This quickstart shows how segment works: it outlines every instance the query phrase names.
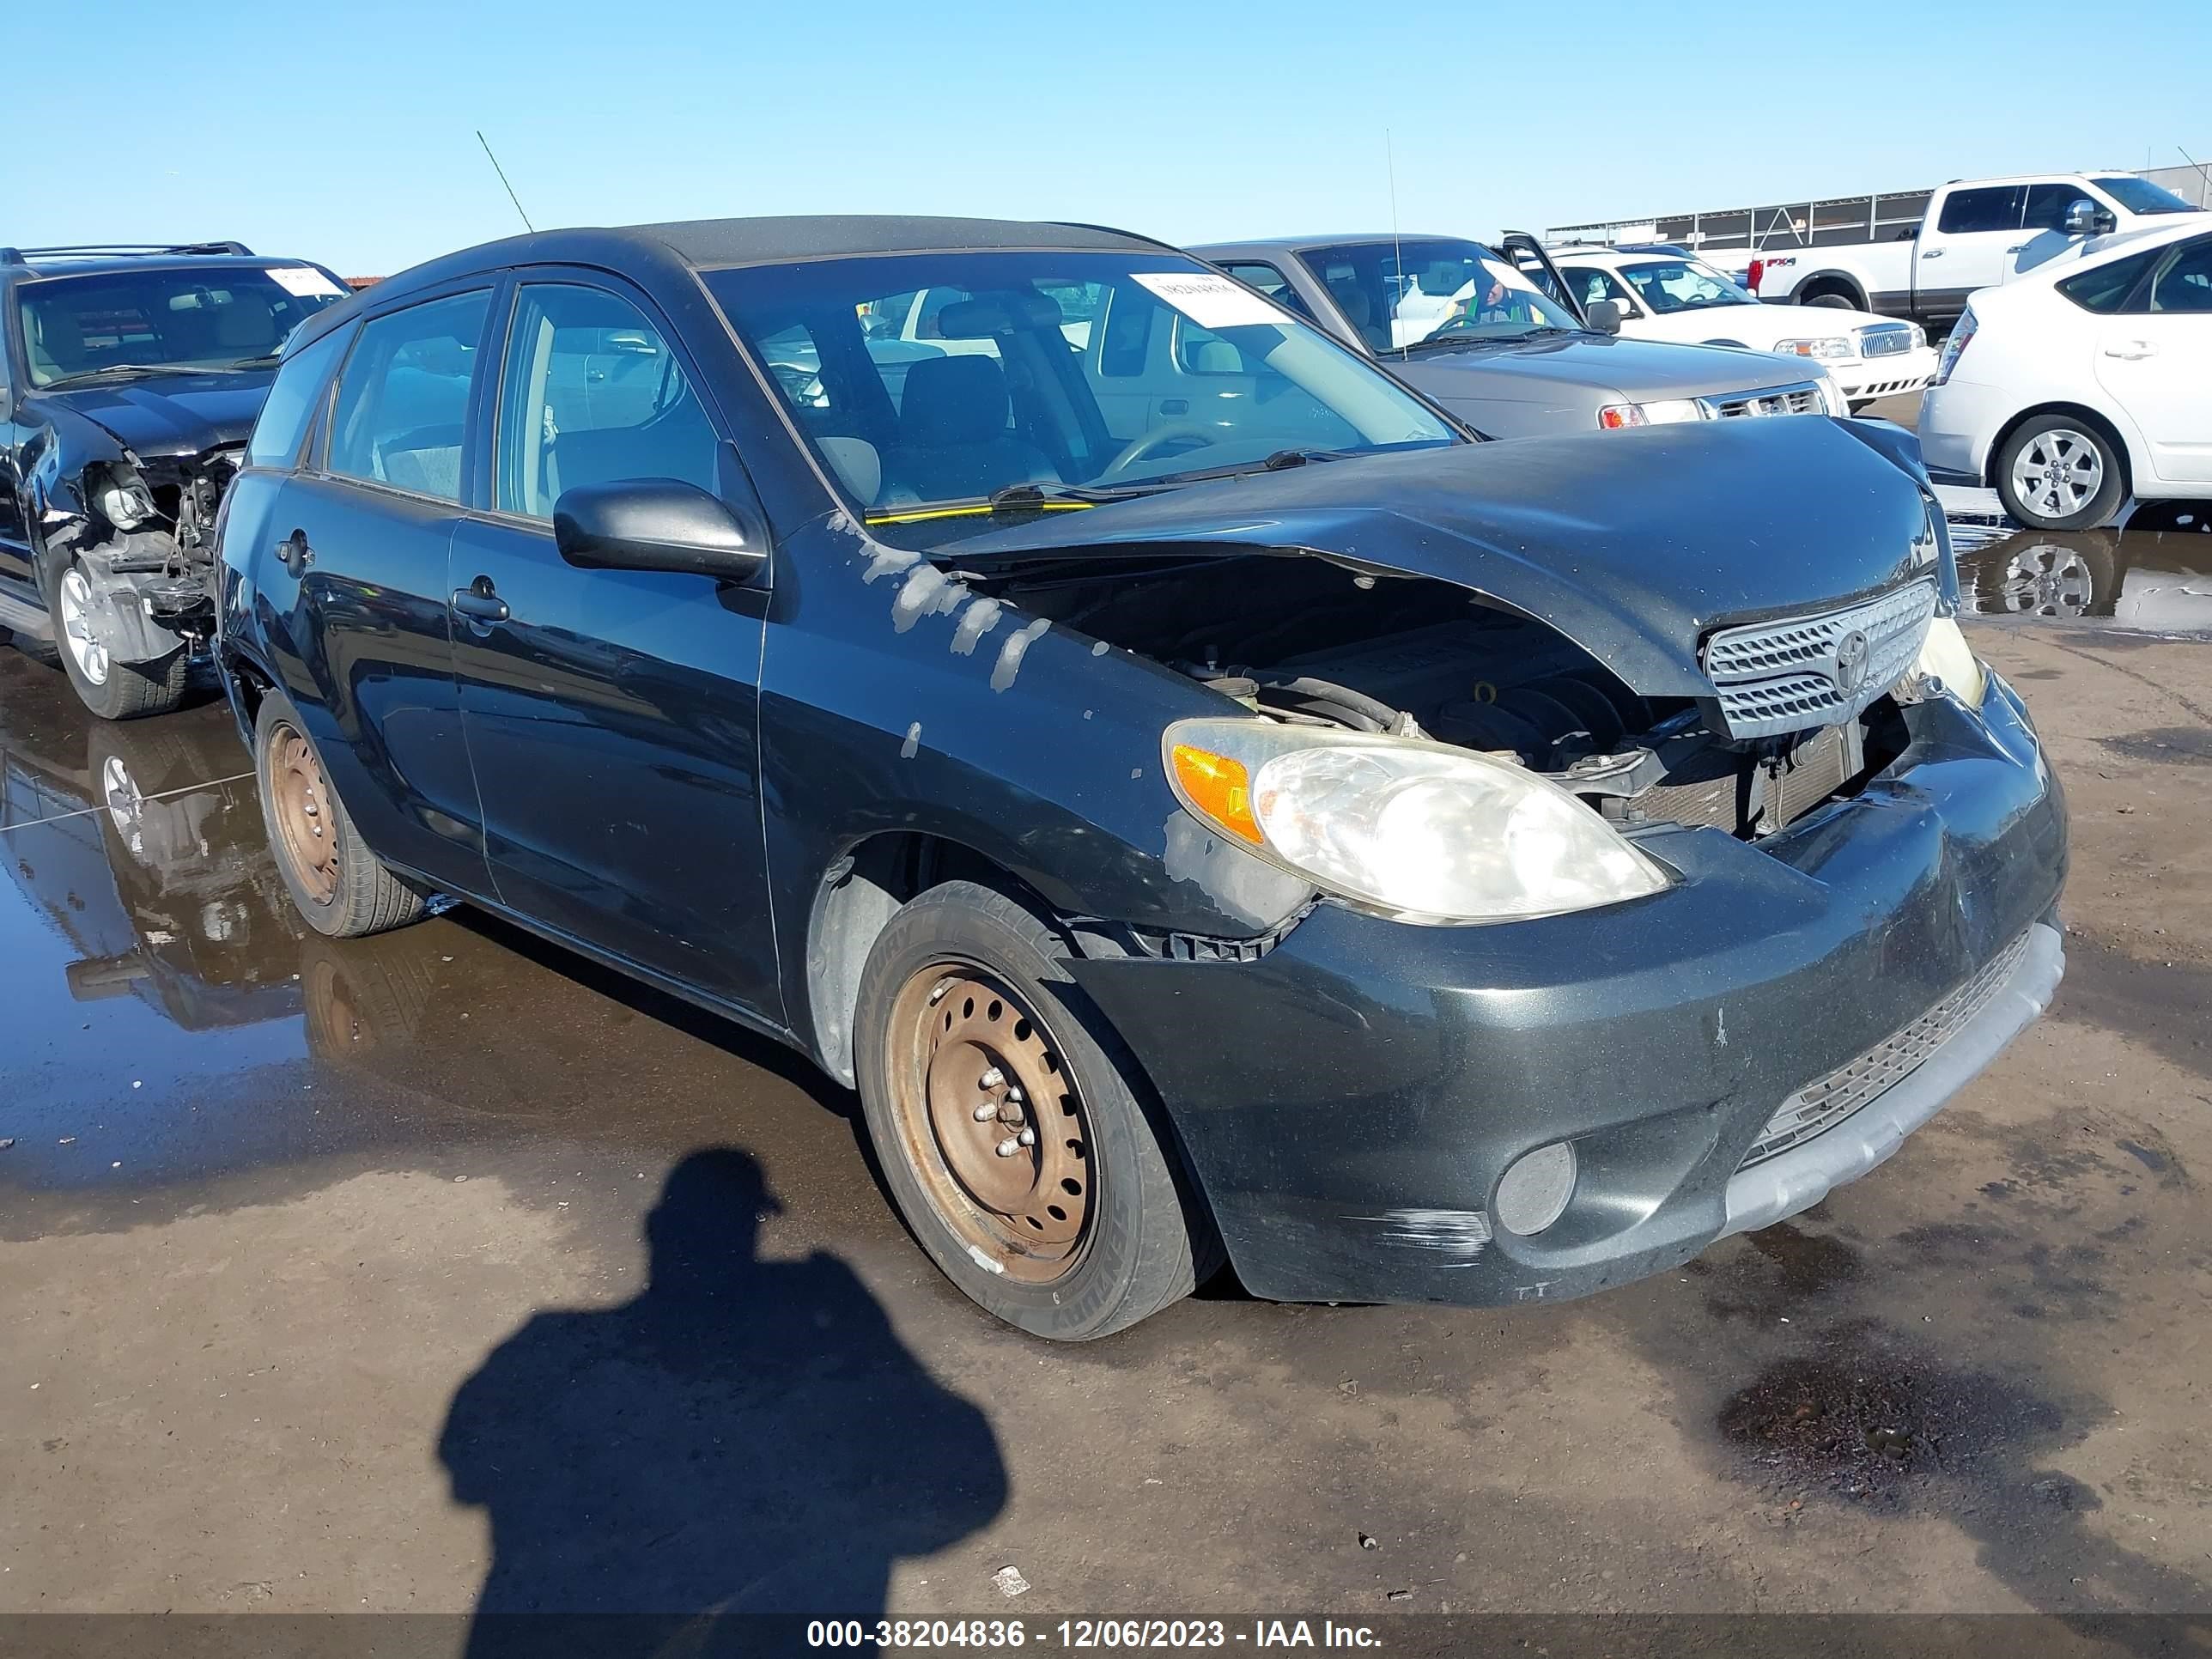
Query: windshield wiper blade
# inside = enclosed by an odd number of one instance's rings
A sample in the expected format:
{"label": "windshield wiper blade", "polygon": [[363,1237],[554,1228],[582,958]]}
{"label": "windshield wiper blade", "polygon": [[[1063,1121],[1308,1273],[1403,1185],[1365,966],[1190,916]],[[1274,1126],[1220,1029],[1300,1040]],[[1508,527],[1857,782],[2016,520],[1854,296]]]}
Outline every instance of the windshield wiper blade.
{"label": "windshield wiper blade", "polygon": [[1112,487],[1049,484],[1025,482],[1004,486],[986,496],[984,505],[993,513],[1045,509],[1054,505],[1094,506],[1152,493],[1154,487],[1149,484]]}
{"label": "windshield wiper blade", "polygon": [[48,383],[49,388],[124,374],[145,373],[181,374],[245,372],[240,368],[229,366],[173,363],[117,363],[66,375]]}

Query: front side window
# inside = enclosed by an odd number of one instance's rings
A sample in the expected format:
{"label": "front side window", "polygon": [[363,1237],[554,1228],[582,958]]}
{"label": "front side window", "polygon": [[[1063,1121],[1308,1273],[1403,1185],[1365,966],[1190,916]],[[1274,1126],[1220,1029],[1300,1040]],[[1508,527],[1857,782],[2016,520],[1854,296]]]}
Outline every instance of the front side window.
{"label": "front side window", "polygon": [[[705,272],[705,283],[821,457],[872,524],[908,540],[942,540],[986,527],[994,492],[1030,485],[1072,506],[1259,467],[1288,452],[1330,455],[1459,442],[1455,431],[1413,395],[1325,335],[1204,266],[1168,254],[1013,252],[902,254]],[[869,339],[862,324],[877,296],[927,290],[955,295],[938,310],[933,341]],[[1096,294],[1098,310],[1071,319],[1067,298]],[[1147,343],[1171,338],[1182,349],[1153,352]]]}
{"label": "front side window", "polygon": [[2027,187],[2022,228],[2035,232],[2063,232],[2067,216],[2074,203],[2089,199],[2077,185],[2044,183]]}
{"label": "front side window", "polygon": [[1683,258],[1637,262],[1623,267],[1624,274],[1646,307],[1657,314],[1760,303],[1756,296],[1717,270],[1699,261]]}
{"label": "front side window", "polygon": [[1565,265],[1561,268],[1561,273],[1570,288],[1585,307],[1600,301],[1610,301],[1625,306],[1632,315],[1636,308],[1626,287],[1612,272],[1595,266]]}
{"label": "front side window", "polygon": [[262,267],[222,265],[120,271],[33,279],[20,284],[17,297],[30,385],[44,388],[110,374],[154,372],[243,373],[274,363],[293,330],[307,317],[345,296],[345,289],[318,269],[294,264]]}
{"label": "front side window", "polygon": [[520,289],[507,340],[500,397],[494,495],[497,508],[525,516],[549,520],[563,490],[578,486],[648,478],[672,479],[713,493],[718,489],[717,434],[662,331],[630,301],[605,290],[570,284],[532,284]]}
{"label": "front side window", "polygon": [[2008,231],[2021,228],[2023,208],[2023,189],[2018,186],[1992,186],[1954,191],[1947,197],[1939,218],[1938,230],[1948,234]]}
{"label": "front side window", "polygon": [[2212,237],[2194,239],[2171,251],[2165,263],[2152,278],[2149,309],[2154,313],[2212,313]]}
{"label": "front side window", "polygon": [[332,370],[353,337],[354,329],[342,325],[285,361],[275,378],[250,437],[247,452],[248,465],[289,467],[295,457]]}
{"label": "front side window", "polygon": [[328,471],[443,500],[459,501],[465,425],[489,295],[481,290],[401,309],[364,323],[339,380],[331,430]]}
{"label": "front side window", "polygon": [[1543,332],[1580,330],[1580,321],[1541,292],[1512,264],[1478,244],[1459,240],[1419,239],[1343,245],[1304,250],[1300,255],[1362,338],[1377,353],[1430,343],[1462,344],[1474,341],[1520,338]]}
{"label": "front side window", "polygon": [[2159,216],[2197,210],[2191,204],[2176,194],[2148,180],[2131,174],[2095,178],[2091,181],[2130,214],[2143,216]]}

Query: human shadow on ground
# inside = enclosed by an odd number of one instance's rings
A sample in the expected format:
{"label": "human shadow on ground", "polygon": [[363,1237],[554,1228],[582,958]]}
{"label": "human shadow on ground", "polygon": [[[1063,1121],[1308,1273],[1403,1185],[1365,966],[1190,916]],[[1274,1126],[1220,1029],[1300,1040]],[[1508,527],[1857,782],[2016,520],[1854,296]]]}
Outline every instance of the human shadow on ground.
{"label": "human shadow on ground", "polygon": [[726,1147],[695,1152],[675,1166],[646,1224],[651,1279],[634,1300],[604,1310],[540,1312],[506,1340],[457,1391],[438,1445],[458,1502],[489,1510],[494,1550],[466,1650],[473,1659],[556,1651],[599,1655],[719,1654],[763,1650],[763,1614],[872,1621],[883,1613],[894,1563],[945,1548],[987,1524],[1004,1505],[1007,1479],[993,1428],[977,1407],[940,1385],[893,1333],[883,1310],[846,1263],[823,1253],[788,1262],[759,1258],[758,1222],[779,1209],[753,1157]]}

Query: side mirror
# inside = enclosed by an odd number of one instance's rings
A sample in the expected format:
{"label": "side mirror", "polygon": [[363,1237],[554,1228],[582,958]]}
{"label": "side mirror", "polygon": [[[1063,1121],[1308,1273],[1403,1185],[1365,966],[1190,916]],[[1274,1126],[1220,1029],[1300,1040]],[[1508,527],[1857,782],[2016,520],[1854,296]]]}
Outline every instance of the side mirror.
{"label": "side mirror", "polygon": [[1585,314],[1591,329],[1609,335],[1618,335],[1625,320],[1623,309],[1619,301],[1612,300],[1598,300],[1589,303],[1585,307]]}
{"label": "side mirror", "polygon": [[2063,222],[2063,233],[2069,237],[2086,237],[2106,234],[2117,228],[2116,216],[2085,197],[2069,204]]}
{"label": "side mirror", "polygon": [[765,529],[701,489],[672,479],[647,478],[575,487],[562,492],[555,506],[554,531],[556,547],[565,562],[582,568],[630,569],[695,574],[731,581],[747,580],[761,568],[768,551]]}

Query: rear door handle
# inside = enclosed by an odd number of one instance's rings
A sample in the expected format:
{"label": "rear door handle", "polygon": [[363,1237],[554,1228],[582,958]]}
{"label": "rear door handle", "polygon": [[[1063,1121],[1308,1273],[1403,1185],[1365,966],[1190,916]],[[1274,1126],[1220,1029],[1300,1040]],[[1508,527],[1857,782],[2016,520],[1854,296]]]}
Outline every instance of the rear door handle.
{"label": "rear door handle", "polygon": [[508,605],[497,595],[489,577],[479,576],[470,587],[456,590],[452,595],[451,605],[453,611],[473,623],[483,627],[508,620],[511,613]]}
{"label": "rear door handle", "polygon": [[2144,340],[2131,340],[2104,347],[2102,355],[2118,359],[2133,361],[2149,357],[2156,355],[2158,349],[2154,342]]}
{"label": "rear door handle", "polygon": [[1181,416],[1188,413],[1189,404],[1188,398],[1172,398],[1163,399],[1159,406],[1161,414],[1168,416]]}
{"label": "rear door handle", "polygon": [[276,544],[272,552],[292,576],[297,579],[315,556],[303,528],[295,528],[288,538]]}

